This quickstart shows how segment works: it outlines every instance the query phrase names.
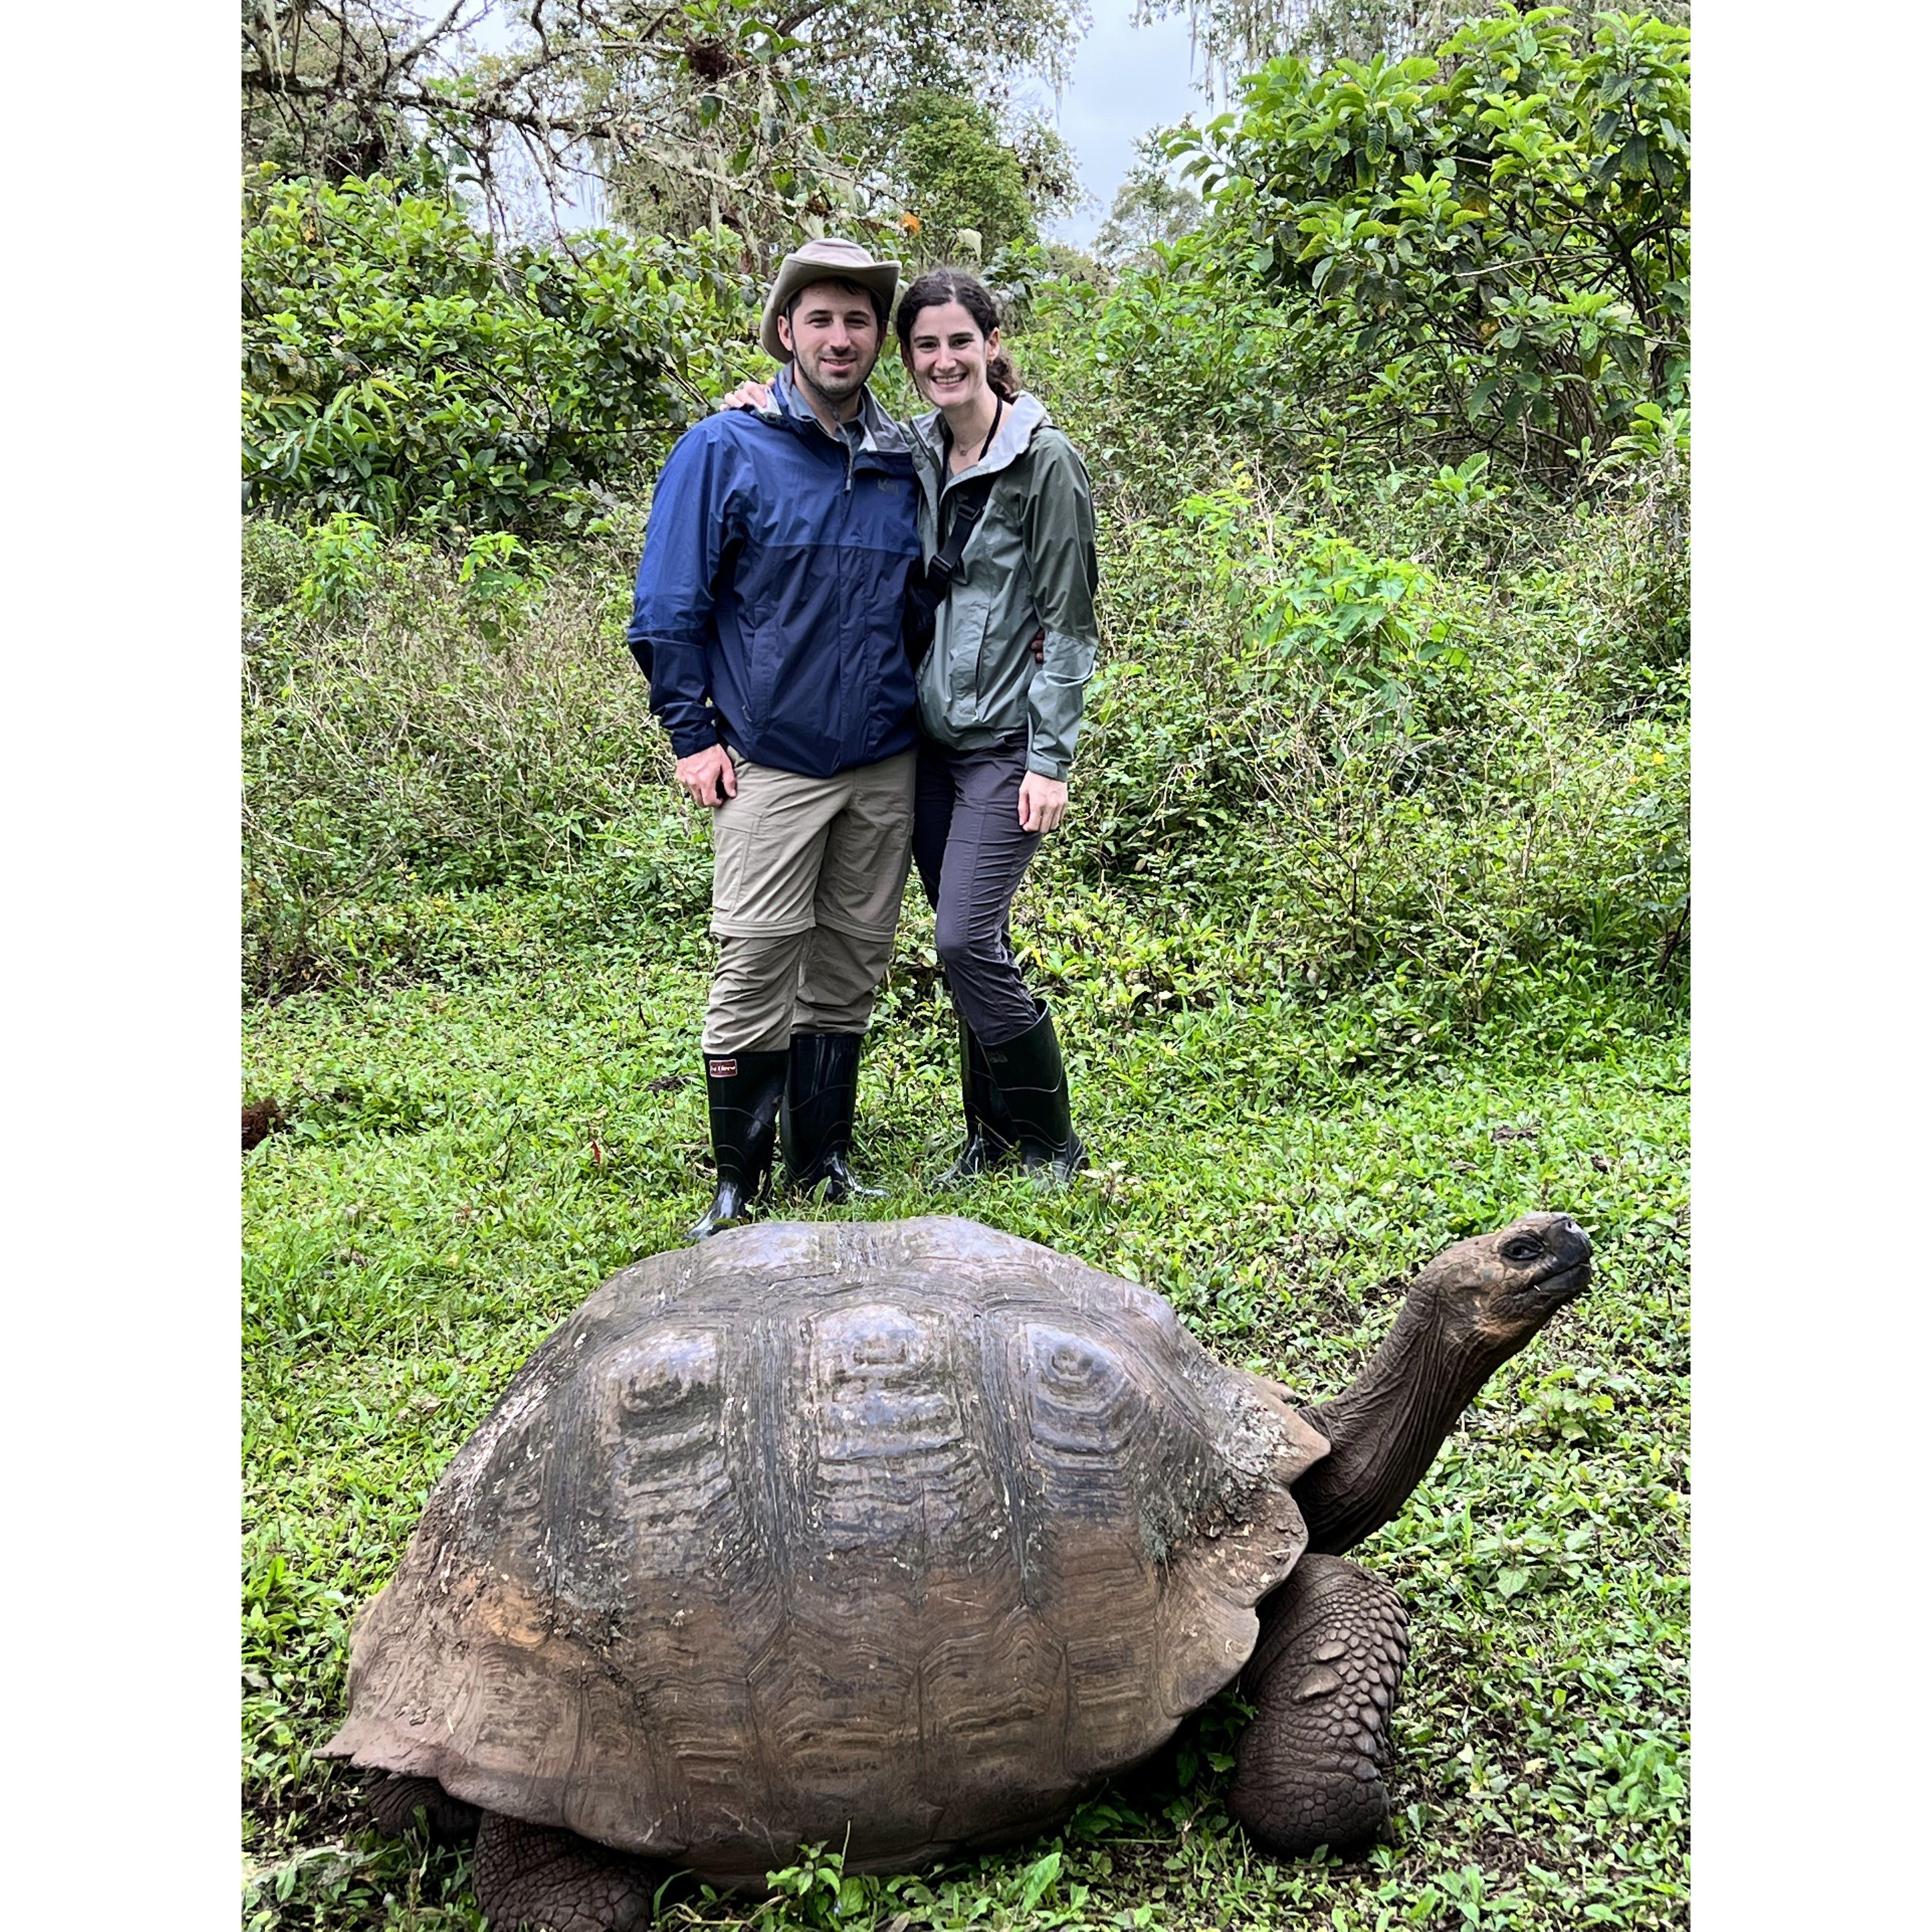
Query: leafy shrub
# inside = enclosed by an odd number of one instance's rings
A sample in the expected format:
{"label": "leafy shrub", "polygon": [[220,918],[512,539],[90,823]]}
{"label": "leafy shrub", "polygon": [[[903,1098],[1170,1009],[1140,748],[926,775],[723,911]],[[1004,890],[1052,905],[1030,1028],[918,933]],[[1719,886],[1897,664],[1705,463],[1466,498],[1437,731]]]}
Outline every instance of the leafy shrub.
{"label": "leafy shrub", "polygon": [[[1620,977],[1675,1000],[1682,986],[1688,906],[1682,466],[1670,454],[1611,496],[1564,506],[1488,484],[1481,466],[1383,479],[1351,496],[1311,488],[1293,496],[1244,469],[1164,518],[1115,526],[1104,541],[1102,666],[1090,689],[1072,820],[1042,854],[1022,931],[1048,984],[1105,976],[1123,1004],[1152,1010],[1300,990],[1312,998],[1373,992],[1347,1060],[1437,1050],[1525,993],[1550,1004],[1557,982]],[[482,538],[460,559],[392,538],[358,568],[355,598],[319,599],[316,586],[347,543],[335,525],[300,540],[260,525],[249,533],[245,922],[253,989],[482,968],[536,945],[700,932],[708,854],[665,786],[669,757],[621,643],[629,554],[614,543],[572,560]]]}
{"label": "leafy shrub", "polygon": [[[1468,166],[1483,128],[1490,226],[1446,217],[1460,248],[1486,236],[1482,301],[1517,298],[1518,247],[1568,180],[1588,213],[1588,172],[1610,152],[1602,118],[1583,128],[1579,103],[1628,97],[1640,120],[1682,68],[1682,38],[1652,21],[1604,16],[1588,51],[1547,11],[1475,23],[1448,45],[1438,82],[1388,65],[1317,77],[1280,62],[1256,81],[1247,115],[1210,138],[1262,170],[1223,194],[1213,220],[1107,289],[1054,274],[1038,248],[1006,250],[1021,364],[1090,460],[1102,518],[1102,637],[1069,825],[1037,863],[1021,931],[1047,984],[1086,983],[1120,1010],[1193,1012],[1222,998],[1328,1002],[1323,1056],[1336,1066],[1420,1064],[1510,1011],[1533,1040],[1558,1041],[1590,986],[1670,1004],[1681,998],[1687,952],[1688,411],[1652,359],[1556,369],[1551,395],[1587,388],[1608,440],[1590,444],[1585,490],[1555,491],[1505,438],[1492,450],[1450,446],[1503,392],[1462,392],[1461,430],[1392,362],[1376,372],[1388,435],[1361,387],[1368,298],[1301,286],[1234,220],[1264,185],[1287,208],[1408,191],[1369,150],[1372,119]],[[704,842],[663,788],[669,758],[620,640],[638,518],[613,500],[628,532],[572,559],[512,530],[470,529],[440,553],[343,506],[300,536],[259,522],[247,538],[252,632],[247,735],[249,982],[257,991],[404,973],[466,971],[532,945],[699,930]],[[1462,326],[1426,249],[1382,321]],[[1530,398],[1529,365],[1478,332],[1477,348],[1433,365],[1474,386],[1500,369]],[[1636,205],[1626,142],[1599,193],[1605,221]],[[1603,236],[1580,217],[1568,273]],[[904,994],[922,986],[915,916]],[[1679,190],[1660,149],[1646,178]],[[1515,100],[1511,132],[1484,121]],[[1672,248],[1666,196],[1653,243]]]}
{"label": "leafy shrub", "polygon": [[382,564],[380,532],[373,524],[349,512],[338,511],[312,532],[308,548],[310,567],[296,587],[296,603],[303,614],[311,616],[361,609],[376,585]]}
{"label": "leafy shrub", "polygon": [[292,586],[287,538],[253,529],[245,556],[267,561],[272,584],[250,570],[245,589],[259,618],[244,664],[244,920],[247,982],[258,994],[412,964],[471,964],[518,940],[501,916],[461,910],[462,896],[606,870],[626,875],[619,891],[686,905],[704,856],[655,828],[670,806],[668,756],[620,634],[627,572],[616,556],[598,550],[572,573],[518,573],[503,538],[486,540],[460,560],[440,556],[424,544],[390,542],[374,553],[352,603],[331,604],[316,592],[319,573],[341,547],[326,525],[310,542],[310,572]]}
{"label": "leafy shrub", "polygon": [[286,524],[266,517],[244,518],[241,529],[242,584],[245,624],[251,624],[294,602],[302,579],[309,573],[311,550],[302,533]]}
{"label": "leafy shrub", "polygon": [[1112,288],[1057,276],[1024,280],[1016,290],[1025,329],[1013,345],[1028,382],[1044,394],[1095,468],[1096,483],[1130,490],[1134,514],[1165,508],[1192,487],[1212,487],[1214,470],[1226,467],[1231,438],[1247,454],[1287,456],[1299,442],[1304,404],[1318,372],[1302,368],[1298,340],[1307,329],[1258,286],[1243,287],[1192,249],[1166,249],[1155,266],[1124,270]]}
{"label": "leafy shrub", "polygon": [[[1176,527],[1138,527],[1109,559],[1102,669],[1090,688],[1074,818],[1045,860],[1048,894],[1086,882],[1112,896],[1160,900],[1168,927],[1222,922],[1216,961],[1223,986],[1297,983],[1317,991],[1389,984],[1414,1014],[1477,1024],[1500,1001],[1546,976],[1626,974],[1663,989],[1679,984],[1688,904],[1688,757],[1679,626],[1649,585],[1618,602],[1600,595],[1646,551],[1628,526],[1654,521],[1653,496],[1640,488],[1611,506],[1540,512],[1547,556],[1532,551],[1493,582],[1429,570],[1400,553],[1375,554],[1240,477],[1189,504]],[[1463,514],[1462,500],[1436,478],[1408,490],[1408,533]]]}
{"label": "leafy shrub", "polygon": [[740,269],[735,243],[703,234],[686,244],[598,233],[574,238],[571,250],[497,246],[452,199],[406,191],[382,178],[329,185],[268,177],[250,188],[244,246],[244,472],[256,503],[320,518],[343,513],[388,533],[412,526],[459,534],[502,529],[525,536],[584,526],[600,506],[600,493],[627,483],[751,364],[754,290]]}
{"label": "leafy shrub", "polygon": [[1355,452],[1383,453],[1435,434],[1490,447],[1514,439],[1541,469],[1567,472],[1602,454],[1646,404],[1660,411],[1682,404],[1688,376],[1688,32],[1644,14],[1602,14],[1581,52],[1565,10],[1504,6],[1494,16],[1466,23],[1432,58],[1341,62],[1319,73],[1296,58],[1276,60],[1241,82],[1244,110],[1171,141],[1207,188],[1215,218],[1177,252],[1198,255],[1238,288],[1273,287],[1330,341],[1348,407],[1334,428]]}

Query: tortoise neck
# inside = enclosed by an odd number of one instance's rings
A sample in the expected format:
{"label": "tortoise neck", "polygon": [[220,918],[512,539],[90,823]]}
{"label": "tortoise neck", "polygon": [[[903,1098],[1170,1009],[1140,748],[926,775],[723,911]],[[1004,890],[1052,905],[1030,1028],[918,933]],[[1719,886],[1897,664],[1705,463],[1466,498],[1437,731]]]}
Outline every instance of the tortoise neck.
{"label": "tortoise neck", "polygon": [[1331,1442],[1330,1453],[1294,1485],[1293,1492],[1310,1528],[1311,1551],[1334,1554],[1346,1552],[1397,1514],[1430,1466],[1451,1428],[1492,1371],[1513,1349],[1474,1351],[1450,1342],[1430,1296],[1411,1294],[1390,1330],[1356,1381],[1336,1399],[1301,1412]]}

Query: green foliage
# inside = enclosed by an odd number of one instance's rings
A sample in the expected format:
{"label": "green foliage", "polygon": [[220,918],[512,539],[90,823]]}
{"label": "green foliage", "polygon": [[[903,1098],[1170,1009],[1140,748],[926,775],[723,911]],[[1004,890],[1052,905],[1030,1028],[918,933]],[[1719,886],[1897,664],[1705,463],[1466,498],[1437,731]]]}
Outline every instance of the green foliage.
{"label": "green foliage", "polygon": [[[800,1847],[797,1863],[766,1874],[770,1894],[751,1917],[754,1932],[857,1932],[860,1928],[904,1927],[914,1916],[928,1924],[969,1923],[994,1913],[1008,1920],[1030,1920],[1057,1887],[1064,1858],[1058,1844],[1024,1864],[1005,1869],[983,1864],[976,1880],[934,1883],[932,1878],[868,1876],[844,1873],[843,1854],[820,1845]],[[1072,1886],[1069,1903],[1076,1909],[1084,1901],[1088,1887]],[[722,1902],[709,1887],[699,1888],[704,1905],[716,1906]],[[1043,1924],[1059,1923],[1058,1916],[1042,1916]]]}
{"label": "green foliage", "polygon": [[1036,224],[1073,212],[1084,199],[1076,152],[1041,109],[1018,115],[1010,107],[1003,124],[1003,137],[1018,162],[1029,205]]}
{"label": "green foliage", "polygon": [[499,531],[472,535],[458,567],[458,579],[465,603],[484,640],[495,644],[523,628],[539,599],[551,574],[550,566],[508,532]]}
{"label": "green foliage", "polygon": [[[1327,712],[1330,744],[1345,748],[1358,734],[1372,742],[1399,731],[1412,735],[1454,715],[1430,715],[1419,700],[1446,694],[1446,674],[1469,668],[1469,657],[1456,641],[1461,628],[1453,616],[1414,616],[1417,604],[1432,588],[1424,571],[1402,559],[1372,557],[1342,538],[1301,531],[1290,537],[1298,554],[1288,574],[1280,574],[1279,551],[1270,556],[1271,570],[1254,584],[1249,640],[1252,650],[1232,670],[1232,691],[1238,703],[1292,692],[1310,696]],[[1248,500],[1238,487],[1188,500],[1182,506],[1183,521],[1204,532],[1214,547],[1215,575],[1223,586],[1242,572],[1237,560],[1246,536]]]}
{"label": "green foliage", "polygon": [[1026,332],[1013,345],[1028,376],[1079,436],[1089,460],[1126,486],[1150,485],[1141,510],[1168,509],[1193,474],[1225,467],[1230,441],[1238,447],[1292,446],[1308,394],[1318,394],[1319,373],[1311,362],[1305,380],[1294,343],[1298,322],[1257,288],[1245,288],[1201,259],[1186,240],[1152,267],[1125,268],[1112,287],[1054,274],[1043,256],[1022,280],[1015,307]]}
{"label": "green foliage", "polygon": [[814,1929],[814,1932],[830,1932],[867,1905],[867,1888],[863,1878],[843,1874],[843,1855],[820,1844],[800,1847],[798,1863],[766,1874],[772,1897],[759,1916],[769,1924]]}
{"label": "green foliage", "polygon": [[574,237],[571,250],[497,246],[452,198],[408,193],[382,179],[328,185],[268,178],[251,188],[244,245],[244,471],[255,500],[298,517],[343,514],[390,532],[414,528],[457,538],[500,529],[526,536],[585,527],[616,486],[633,483],[713,395],[751,366],[750,320],[757,298],[730,244],[707,236],[682,244],[597,234]]}
{"label": "green foliage", "polygon": [[[1405,1051],[1424,1064],[1500,1004],[1519,1009],[1569,976],[1621,975],[1678,997],[1688,912],[1688,747],[1683,658],[1687,585],[1660,491],[1681,506],[1681,478],[1600,506],[1560,512],[1501,498],[1468,466],[1427,478],[1391,478],[1385,498],[1368,503],[1274,501],[1246,473],[1184,504],[1177,527],[1132,524],[1112,544],[1102,596],[1107,647],[1090,694],[1080,754],[1078,816],[1039,861],[1054,890],[1157,904],[1170,931],[1210,925],[1226,934],[1215,983],[1258,991],[1286,980],[1320,992],[1379,988]],[[1504,507],[1511,542],[1498,560],[1484,524]]]}
{"label": "green foliage", "polygon": [[1209,74],[1225,78],[1252,70],[1279,53],[1294,54],[1322,66],[1346,57],[1367,60],[1378,54],[1400,57],[1436,44],[1460,20],[1489,10],[1488,0],[1137,0],[1137,17],[1160,18],[1186,14],[1194,44]]}
{"label": "green foliage", "polygon": [[[1394,1318],[1400,1280],[1444,1243],[1541,1205],[1576,1213],[1598,1243],[1595,1286],[1482,1392],[1406,1509],[1364,1551],[1409,1604],[1416,1649],[1395,1720],[1390,1838],[1360,1859],[1276,1864],[1244,1840],[1225,1806],[1245,1707],[1225,1693],[1046,1840],[910,1875],[854,1874],[836,1844],[800,1847],[755,1903],[668,1880],[657,1917],[671,1932],[1322,1928],[1679,1928],[1687,1917],[1685,1493],[1688,414],[1681,353],[1681,152],[1647,134],[1641,182],[1580,103],[1680,134],[1681,42],[1616,16],[1584,32],[1548,14],[1480,22],[1429,70],[1269,70],[1210,146],[1242,162],[1202,228],[1106,276],[1024,239],[988,251],[1026,372],[1088,458],[1102,518],[1102,642],[1066,827],[1042,848],[1015,910],[1024,970],[1055,1007],[1093,1172],[1054,1195],[1004,1175],[948,1198],[932,1190],[956,1141],[956,1049],[926,908],[912,895],[861,1069],[862,1158],[886,1195],[851,1210],[784,1199],[787,1215],[963,1212],[1157,1288],[1209,1346],[1319,1400],[1341,1388]],[[244,535],[245,1094],[278,1100],[286,1125],[244,1158],[244,1912],[251,1931],[478,1932],[466,1852],[368,1830],[349,1770],[314,1756],[341,1716],[350,1618],[392,1570],[436,1477],[534,1346],[616,1268],[680,1241],[708,1190],[698,1035],[710,958],[706,821],[680,800],[621,636],[641,524],[638,466],[735,374],[750,314],[735,253],[588,238],[585,260],[491,248],[444,200],[348,188],[259,189],[251,239],[251,437],[338,416]],[[1662,324],[1589,268],[1654,190],[1654,222],[1633,257]],[[1013,17],[1054,32],[1055,0],[1018,0],[974,17],[983,50]],[[567,464],[513,435],[562,423],[580,440]],[[1450,287],[1464,250],[1486,337]],[[884,29],[865,0],[820,16]],[[583,276],[620,285],[593,322]],[[1563,288],[1613,300],[1560,317]],[[598,412],[631,372],[644,398]],[[865,36],[841,86],[862,97]]]}
{"label": "green foliage", "polygon": [[1040,246],[1039,272],[1068,281],[1100,287],[1106,286],[1112,279],[1109,272],[1096,257],[1087,251],[1065,243],[1048,242]]}
{"label": "green foliage", "polygon": [[382,564],[380,533],[374,525],[349,512],[338,511],[312,531],[308,547],[310,567],[296,588],[295,602],[302,614],[310,617],[360,610],[376,586]]}
{"label": "green foliage", "polygon": [[894,148],[894,166],[907,185],[910,211],[920,224],[914,244],[918,252],[936,260],[956,253],[956,238],[963,230],[978,235],[980,255],[987,259],[1014,243],[1030,243],[1036,239],[1034,207],[1020,158],[1002,140],[994,116],[982,103],[969,98],[924,88],[910,94],[903,105],[904,125]]}
{"label": "green foliage", "polygon": [[368,548],[368,528],[335,518],[309,539],[306,574],[290,554],[292,535],[261,519],[249,524],[244,581],[252,621],[244,664],[243,922],[245,982],[256,994],[280,994],[304,984],[445,970],[524,942],[519,931],[464,897],[496,886],[548,882],[553,921],[626,921],[658,901],[683,908],[704,903],[705,851],[637,807],[654,796],[669,767],[662,742],[646,710],[646,688],[621,642],[628,566],[615,547],[592,550],[590,569],[554,583],[554,557],[527,553],[506,533],[480,536],[456,559],[410,542]]}
{"label": "green foliage", "polygon": [[1126,266],[1158,267],[1157,248],[1174,242],[1198,226],[1205,212],[1201,196],[1191,187],[1173,179],[1171,167],[1157,139],[1144,138],[1136,146],[1139,158],[1118,188],[1106,219],[1096,232],[1093,250],[1100,260],[1116,270]]}
{"label": "green foliage", "polygon": [[[1128,527],[1107,543],[1102,667],[1090,691],[1075,815],[1036,867],[1052,892],[1146,902],[1178,931],[1224,924],[1266,936],[1224,952],[1220,978],[1231,987],[1388,988],[1409,1057],[1440,1055],[1472,1025],[1555,976],[1632,977],[1678,998],[1687,959],[1688,806],[1682,470],[1643,472],[1614,500],[1564,510],[1518,500],[1471,464],[1390,483],[1367,503],[1280,500],[1246,472],[1184,502],[1174,522]],[[479,538],[460,560],[391,542],[371,564],[368,530],[339,520],[313,533],[304,568],[273,525],[250,526],[254,608],[244,712],[244,928],[254,990],[458,970],[496,944],[550,942],[464,905],[494,886],[544,887],[545,932],[703,902],[704,848],[664,800],[665,750],[621,641],[630,553],[617,542],[582,560],[519,552],[508,537]]]}
{"label": "green foliage", "polygon": [[418,187],[455,178],[474,185],[500,227],[532,191],[556,213],[591,153],[618,220],[639,232],[682,235],[722,225],[734,230],[748,262],[768,271],[776,254],[828,220],[877,230],[879,202],[892,198],[886,158],[908,93],[920,89],[1003,106],[1036,204],[1067,171],[1068,152],[1043,115],[1012,116],[1012,82],[1028,74],[1054,84],[1064,79],[1080,19],[1066,0],[822,0],[769,17],[754,0],[683,0],[649,9],[604,0],[496,9],[482,51],[475,5],[420,18],[405,0],[242,0],[240,39],[243,146],[248,164],[337,183],[405,172]]}
{"label": "green foliage", "polygon": [[[1514,439],[1538,466],[1554,472],[1588,467],[1647,404],[1668,410],[1682,404],[1688,381],[1689,125],[1688,32],[1645,15],[1600,14],[1587,52],[1579,53],[1564,9],[1505,8],[1458,31],[1432,58],[1342,62],[1318,74],[1298,58],[1279,59],[1243,82],[1244,110],[1171,142],[1206,184],[1217,216],[1202,244],[1224,278],[1275,288],[1304,310],[1342,357],[1348,408],[1370,418],[1491,446]],[[1351,436],[1357,452],[1388,446],[1372,428]]]}

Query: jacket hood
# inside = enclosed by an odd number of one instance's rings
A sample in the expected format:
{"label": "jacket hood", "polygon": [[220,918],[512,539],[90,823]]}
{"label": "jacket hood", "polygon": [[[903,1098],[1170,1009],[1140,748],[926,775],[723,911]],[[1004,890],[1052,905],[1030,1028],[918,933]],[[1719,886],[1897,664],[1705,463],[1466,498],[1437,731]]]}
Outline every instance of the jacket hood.
{"label": "jacket hood", "polygon": [[[829,436],[807,402],[798,392],[788,362],[777,373],[770,386],[772,399],[764,408],[752,412],[774,426],[792,427]],[[879,405],[868,386],[862,391],[858,418],[863,431],[862,448],[894,454],[910,454],[912,447],[905,432]]]}
{"label": "jacket hood", "polygon": [[[982,460],[959,475],[996,472],[1008,466],[1024,452],[1040,428],[1050,425],[1052,419],[1044,405],[1030,392],[1024,392],[1005,406],[994,442]],[[942,478],[946,474],[943,412],[935,410],[914,420],[909,428],[914,439]]]}

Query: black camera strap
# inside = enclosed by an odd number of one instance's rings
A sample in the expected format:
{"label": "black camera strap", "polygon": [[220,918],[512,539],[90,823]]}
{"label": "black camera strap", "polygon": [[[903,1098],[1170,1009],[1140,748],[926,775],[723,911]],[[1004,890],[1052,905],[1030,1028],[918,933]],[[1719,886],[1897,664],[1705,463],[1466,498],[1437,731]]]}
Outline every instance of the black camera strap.
{"label": "black camera strap", "polygon": [[990,473],[973,479],[956,490],[949,500],[942,499],[941,516],[950,509],[943,543],[927,568],[928,577],[938,579],[937,587],[943,595],[959,570],[964,550],[986,506],[995,477]]}
{"label": "black camera strap", "polygon": [[[964,549],[986,507],[994,476],[989,474],[975,478],[953,494],[950,530],[945,525],[946,471],[950,471],[954,440],[950,424],[942,415],[940,423],[944,458],[940,486],[940,520],[944,540],[927,572],[939,575],[939,592],[943,596],[959,568]],[[974,462],[983,463],[1004,417],[1004,398],[998,396],[991,424]]]}
{"label": "black camera strap", "polygon": [[937,554],[922,569],[915,568],[908,585],[904,627],[906,650],[916,670],[923,659],[935,634],[938,612],[962,566],[964,551],[986,508],[997,472],[976,476],[941,497],[939,513],[944,538]]}

